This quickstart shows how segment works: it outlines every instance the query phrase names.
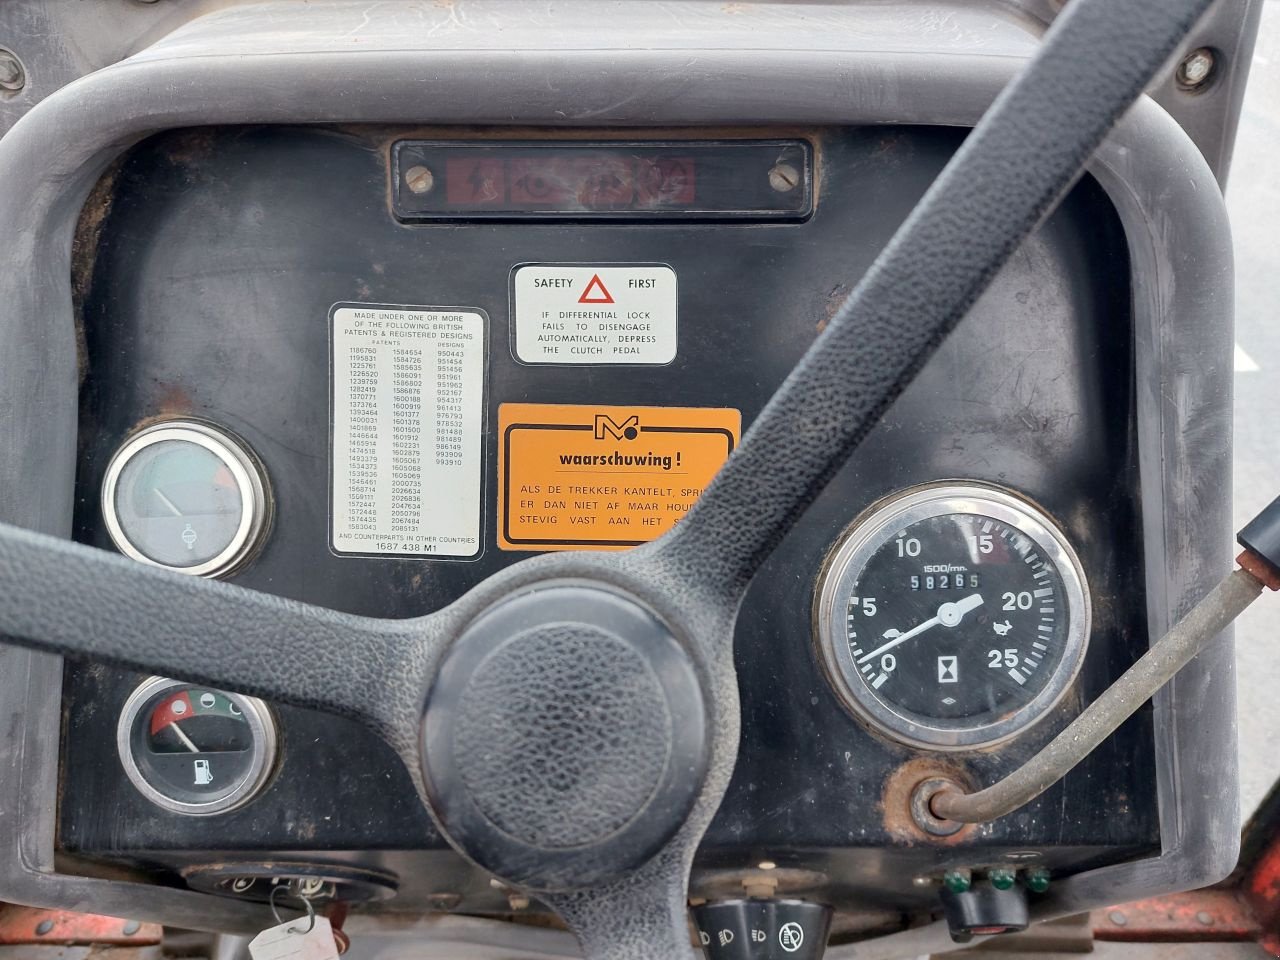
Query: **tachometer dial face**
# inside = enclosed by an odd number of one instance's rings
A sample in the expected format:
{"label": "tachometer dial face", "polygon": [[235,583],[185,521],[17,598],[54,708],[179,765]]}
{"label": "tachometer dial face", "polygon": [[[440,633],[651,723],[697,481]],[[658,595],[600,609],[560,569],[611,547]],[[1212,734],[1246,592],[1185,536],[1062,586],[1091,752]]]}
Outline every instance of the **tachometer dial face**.
{"label": "tachometer dial face", "polygon": [[817,632],[823,655],[838,692],[857,715],[887,735],[914,745],[942,749],[960,749],[988,745],[1017,734],[1049,712],[1074,679],[1084,654],[1089,628],[1088,598],[1078,559],[1052,521],[1032,505],[1005,490],[978,484],[945,484],[913,489],[877,505],[853,525],[834,553],[819,590]]}
{"label": "tachometer dial face", "polygon": [[275,725],[265,705],[253,698],[157,677],[144,682],[127,701],[118,725],[117,743],[122,763],[133,784],[155,804],[180,814],[207,815],[232,809],[250,800],[267,781],[276,753]]}
{"label": "tachometer dial face", "polygon": [[105,475],[102,500],[104,518],[111,537],[122,552],[138,560],[195,575],[219,576],[233,571],[254,553],[265,533],[270,514],[268,490],[261,466],[241,441],[222,430],[197,421],[170,421],[149,427],[130,438],[113,457]]}

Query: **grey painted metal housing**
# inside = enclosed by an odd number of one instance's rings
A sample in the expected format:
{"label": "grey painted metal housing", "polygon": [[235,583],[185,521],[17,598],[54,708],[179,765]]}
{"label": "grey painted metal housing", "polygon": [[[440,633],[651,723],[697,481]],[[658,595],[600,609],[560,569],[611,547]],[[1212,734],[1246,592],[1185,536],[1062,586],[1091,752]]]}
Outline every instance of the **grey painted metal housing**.
{"label": "grey painted metal housing", "polygon": [[[1034,50],[1040,23],[1005,4],[732,4],[620,0],[602,18],[591,0],[570,0],[552,7],[520,0],[462,0],[450,6],[335,2],[298,7],[289,1],[230,6],[184,24],[132,57],[68,85],[32,108],[0,141],[0,223],[12,224],[0,285],[0,519],[58,535],[69,536],[76,459],[78,356],[70,277],[71,239],[83,202],[100,173],[129,145],[160,129],[209,124],[381,122],[409,124],[603,127],[914,123],[970,126]],[[1227,569],[1229,533],[1232,273],[1226,213],[1212,171],[1178,125],[1152,101],[1138,102],[1090,168],[1113,201],[1126,229],[1132,266],[1146,573],[1151,634],[1157,637]],[[1050,910],[1066,912],[1215,881],[1234,866],[1238,841],[1232,649],[1228,641],[1204,654],[1155,699],[1162,855],[1138,863],[1095,870],[1055,885]],[[0,900],[134,916],[185,927],[245,931],[266,925],[262,909],[179,890],[58,874],[53,864],[61,661],[5,646],[0,649],[0,695],[19,732],[0,745]]]}

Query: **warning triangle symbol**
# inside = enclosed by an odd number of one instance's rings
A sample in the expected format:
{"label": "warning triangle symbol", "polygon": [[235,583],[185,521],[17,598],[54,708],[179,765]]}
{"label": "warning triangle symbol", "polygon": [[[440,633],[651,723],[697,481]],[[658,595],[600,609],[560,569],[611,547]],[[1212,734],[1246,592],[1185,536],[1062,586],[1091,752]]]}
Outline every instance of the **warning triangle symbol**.
{"label": "warning triangle symbol", "polygon": [[578,300],[578,303],[587,304],[614,304],[614,299],[605,286],[598,274],[594,274],[591,280]]}

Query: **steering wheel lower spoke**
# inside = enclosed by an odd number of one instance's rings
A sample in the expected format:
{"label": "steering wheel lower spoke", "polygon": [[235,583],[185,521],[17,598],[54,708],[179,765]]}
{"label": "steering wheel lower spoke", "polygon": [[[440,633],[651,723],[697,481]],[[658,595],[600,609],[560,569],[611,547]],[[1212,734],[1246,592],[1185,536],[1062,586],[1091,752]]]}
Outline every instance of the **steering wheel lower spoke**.
{"label": "steering wheel lower spoke", "polygon": [[593,960],[691,960],[695,956],[687,907],[687,866],[677,857],[668,855],[658,857],[622,880],[585,892],[547,895],[543,898],[561,915],[582,944],[585,955]]}
{"label": "steering wheel lower spoke", "polygon": [[440,632],[429,618],[397,621],[351,616],[222,583],[177,574],[84,546],[0,523],[0,634],[24,645],[74,657],[82,657],[214,685],[257,696],[352,717],[382,728],[408,707],[415,710],[430,653]]}

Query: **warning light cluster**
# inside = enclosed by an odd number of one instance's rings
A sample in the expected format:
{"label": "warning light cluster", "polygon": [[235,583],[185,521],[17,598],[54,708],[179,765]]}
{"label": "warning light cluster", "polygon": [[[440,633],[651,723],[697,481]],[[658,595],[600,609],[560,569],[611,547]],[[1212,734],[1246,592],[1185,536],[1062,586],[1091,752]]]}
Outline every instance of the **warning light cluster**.
{"label": "warning light cluster", "polygon": [[639,156],[619,154],[578,153],[574,154],[540,154],[535,156],[471,155],[448,156],[445,166],[445,195],[448,205],[469,208],[497,207],[605,210],[646,209],[689,206],[696,201],[696,166],[694,158],[677,156]]}

